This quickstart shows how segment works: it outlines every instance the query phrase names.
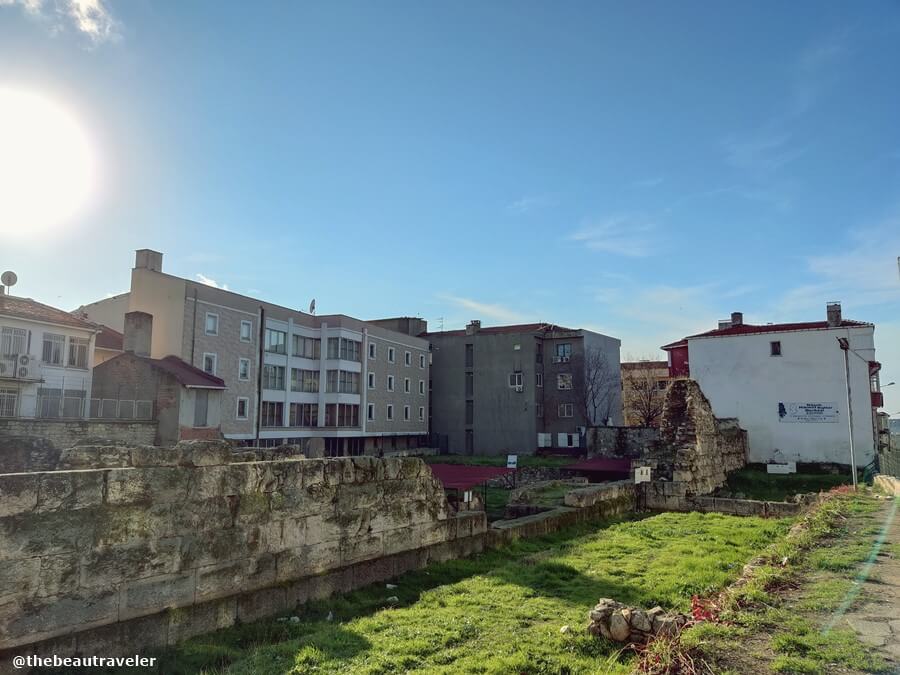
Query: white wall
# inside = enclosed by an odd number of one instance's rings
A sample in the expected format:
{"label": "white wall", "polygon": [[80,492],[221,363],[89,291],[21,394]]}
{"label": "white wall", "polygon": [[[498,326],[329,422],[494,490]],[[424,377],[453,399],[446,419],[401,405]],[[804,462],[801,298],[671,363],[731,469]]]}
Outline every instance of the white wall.
{"label": "white wall", "polygon": [[[850,374],[853,397],[854,437],[857,466],[863,466],[872,460],[874,452],[868,361],[874,359],[874,327],[862,327],[778,332],[722,337],[688,339],[690,372],[708,398],[717,417],[736,417],[749,434],[749,462],[764,462],[774,458],[806,462],[832,462],[849,464],[849,438],[843,352],[839,348],[836,337],[847,337],[858,356],[850,353]],[[839,413],[837,422],[788,422],[779,419],[778,402],[836,402]],[[781,341],[782,357],[770,356],[770,341]]]}

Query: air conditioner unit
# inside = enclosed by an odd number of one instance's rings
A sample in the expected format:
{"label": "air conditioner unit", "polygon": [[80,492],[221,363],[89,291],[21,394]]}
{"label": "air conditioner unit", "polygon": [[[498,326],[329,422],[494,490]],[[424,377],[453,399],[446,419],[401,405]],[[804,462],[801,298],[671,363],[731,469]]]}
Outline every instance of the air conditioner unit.
{"label": "air conditioner unit", "polygon": [[37,362],[34,357],[26,355],[20,355],[16,362],[15,377],[19,379],[37,379]]}
{"label": "air conditioner unit", "polygon": [[524,385],[516,385],[515,387],[515,391],[520,393],[524,391]]}
{"label": "air conditioner unit", "polygon": [[552,363],[560,363],[562,358],[563,357],[558,356],[554,356],[553,358],[552,356]]}
{"label": "air conditioner unit", "polygon": [[568,356],[564,356],[560,357],[560,359],[561,362],[566,363],[570,361],[570,357]]}

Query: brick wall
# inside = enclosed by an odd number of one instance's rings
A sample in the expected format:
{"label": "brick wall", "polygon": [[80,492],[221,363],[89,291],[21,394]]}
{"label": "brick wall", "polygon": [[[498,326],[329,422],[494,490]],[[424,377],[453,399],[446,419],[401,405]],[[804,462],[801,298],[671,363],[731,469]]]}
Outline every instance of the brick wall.
{"label": "brick wall", "polygon": [[111,454],[107,461],[119,467],[0,475],[0,647],[8,649],[40,642],[37,653],[108,653],[170,643],[240,621],[250,621],[295,607],[309,598],[352,589],[437,560],[468,554],[483,547],[486,524],[484,513],[451,514],[442,487],[420,459],[359,457],[328,460],[288,459],[231,463],[228,445],[200,443],[193,454],[182,448],[136,448]]}

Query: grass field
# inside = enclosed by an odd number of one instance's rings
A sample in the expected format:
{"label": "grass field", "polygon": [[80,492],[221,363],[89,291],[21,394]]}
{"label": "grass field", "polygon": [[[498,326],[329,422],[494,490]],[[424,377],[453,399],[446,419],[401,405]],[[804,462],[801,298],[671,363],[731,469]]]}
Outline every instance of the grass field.
{"label": "grass field", "polygon": [[184,643],[163,655],[162,673],[343,673],[358,674],[417,672],[440,673],[624,673],[630,670],[629,656],[619,655],[619,647],[584,635],[587,612],[602,596],[641,606],[688,609],[692,593],[709,593],[735,579],[748,559],[785,533],[791,521],[690,513],[667,513],[641,519],[574,528],[551,537],[529,540],[472,558],[437,564],[395,580],[396,590],[379,585],[306,606],[296,622],[273,620],[235,627]]}
{"label": "grass field", "polygon": [[744,498],[775,501],[781,501],[789,496],[801,493],[827,491],[834,487],[851,483],[849,471],[845,474],[815,473],[769,474],[762,468],[748,467],[728,474],[726,490],[732,494],[741,493]]}
{"label": "grass field", "polygon": [[[468,465],[506,467],[507,455],[485,456],[445,455],[430,455],[421,457],[427,463],[461,464]],[[559,457],[553,456],[549,457],[533,455],[518,455],[518,468],[543,467],[561,467],[578,461],[573,457]]]}

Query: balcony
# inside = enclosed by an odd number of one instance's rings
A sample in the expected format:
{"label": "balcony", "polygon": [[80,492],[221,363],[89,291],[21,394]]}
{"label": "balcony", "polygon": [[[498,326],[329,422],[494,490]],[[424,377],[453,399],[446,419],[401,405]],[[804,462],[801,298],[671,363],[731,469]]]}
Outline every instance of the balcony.
{"label": "balcony", "polygon": [[880,391],[872,391],[871,394],[871,404],[873,408],[880,408],[884,406],[884,402],[883,393]]}

